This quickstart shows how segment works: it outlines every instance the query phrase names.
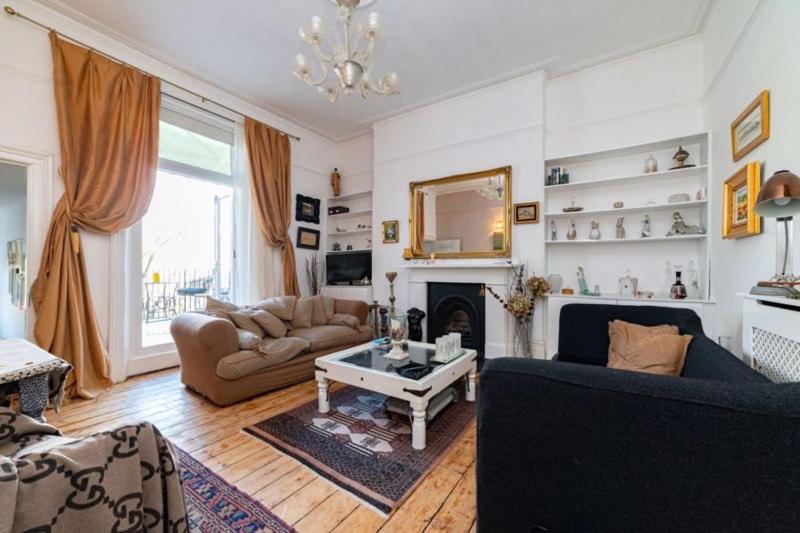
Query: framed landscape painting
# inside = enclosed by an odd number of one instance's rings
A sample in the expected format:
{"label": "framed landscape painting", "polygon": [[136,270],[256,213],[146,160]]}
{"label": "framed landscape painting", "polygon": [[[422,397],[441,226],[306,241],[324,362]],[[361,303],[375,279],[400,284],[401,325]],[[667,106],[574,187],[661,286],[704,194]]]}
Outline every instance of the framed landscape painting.
{"label": "framed landscape painting", "polygon": [[733,239],[760,234],[762,230],[761,223],[761,217],[754,212],[756,200],[760,189],[760,172],[761,166],[760,162],[751,162],[740,169],[724,183],[723,194],[723,239]]}
{"label": "framed landscape painting", "polygon": [[295,220],[303,222],[318,224],[320,223],[320,200],[318,199],[297,194],[296,197]]}
{"label": "framed landscape painting", "polygon": [[302,227],[298,227],[297,230],[296,246],[299,248],[315,250],[319,250],[320,244],[320,231],[309,228]]}
{"label": "framed landscape painting", "polygon": [[539,202],[532,202],[530,203],[522,203],[514,204],[514,224],[518,224],[539,223]]}
{"label": "framed landscape painting", "polygon": [[764,90],[759,95],[731,124],[731,136],[733,160],[738,161],[747,154],[769,138],[770,134],[769,90]]}

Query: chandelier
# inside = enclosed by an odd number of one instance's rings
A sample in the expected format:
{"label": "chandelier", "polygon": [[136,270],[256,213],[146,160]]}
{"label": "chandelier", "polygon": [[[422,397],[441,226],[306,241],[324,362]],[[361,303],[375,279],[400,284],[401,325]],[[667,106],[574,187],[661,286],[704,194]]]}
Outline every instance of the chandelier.
{"label": "chandelier", "polygon": [[[351,21],[353,10],[359,6],[362,0],[334,0],[338,5],[337,18],[343,27],[343,35],[338,38],[330,54],[322,49],[328,35],[328,29],[322,19],[317,16],[312,17],[309,23],[300,28],[299,34],[303,41],[311,45],[322,66],[321,76],[316,81],[312,77],[312,69],[304,55],[298,54],[295,58],[295,66],[293,74],[310,86],[315,87],[332,102],[336,101],[341,90],[349,96],[357,89],[364,99],[370,91],[380,95],[393,95],[399,93],[399,75],[392,71],[375,82],[371,74],[374,45],[382,37],[383,25],[377,13],[371,12],[357,27],[357,32],[352,32]],[[364,4],[369,4],[373,0],[365,0]],[[335,76],[329,83],[332,72]]]}
{"label": "chandelier", "polygon": [[503,194],[504,190],[499,177],[496,183],[491,177],[487,179],[487,185],[481,188],[476,192],[482,196],[488,199],[493,200],[500,200],[503,198]]}

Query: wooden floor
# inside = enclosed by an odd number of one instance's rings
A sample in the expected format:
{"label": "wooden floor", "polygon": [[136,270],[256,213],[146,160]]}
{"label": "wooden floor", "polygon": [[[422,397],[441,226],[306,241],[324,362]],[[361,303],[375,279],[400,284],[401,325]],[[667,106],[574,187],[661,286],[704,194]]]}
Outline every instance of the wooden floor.
{"label": "wooden floor", "polygon": [[151,421],[167,437],[225,479],[264,504],[300,532],[334,531],[339,532],[394,532],[439,531],[458,532],[475,531],[475,423],[451,448],[446,456],[398,509],[386,519],[292,459],[278,452],[267,444],[241,432],[242,428],[316,398],[316,382],[309,381],[221,409],[186,389],[180,382],[177,369],[132,378],[93,400],[80,400],[65,405],[60,414],[47,412],[48,420],[68,436],[86,435],[121,423],[142,420]]}

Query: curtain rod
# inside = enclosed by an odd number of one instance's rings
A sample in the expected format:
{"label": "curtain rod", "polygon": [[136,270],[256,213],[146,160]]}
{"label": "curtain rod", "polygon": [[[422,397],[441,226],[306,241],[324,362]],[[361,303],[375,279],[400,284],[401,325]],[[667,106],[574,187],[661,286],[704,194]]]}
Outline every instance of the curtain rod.
{"label": "curtain rod", "polygon": [[[154,77],[165,83],[192,95],[198,98],[203,102],[207,102],[215,105],[221,108],[241,116],[245,115],[234,109],[202,95],[192,90],[154,75],[142,69],[132,66],[127,62],[99,50],[81,41],[56,30],[42,23],[28,17],[11,7],[6,5],[3,10],[9,15],[18,17],[44,29],[45,29],[86,48],[113,61],[140,71],[146,75]],[[287,132],[274,128],[275,129],[286,136],[299,142],[301,138]],[[217,116],[231,120],[226,117],[217,114]],[[211,110],[204,110],[213,113]]]}

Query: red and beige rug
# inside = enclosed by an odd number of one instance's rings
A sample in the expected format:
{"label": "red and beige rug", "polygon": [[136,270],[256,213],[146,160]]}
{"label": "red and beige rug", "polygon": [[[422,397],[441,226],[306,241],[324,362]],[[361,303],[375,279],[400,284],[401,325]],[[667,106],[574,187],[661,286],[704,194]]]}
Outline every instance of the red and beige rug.
{"label": "red and beige rug", "polygon": [[176,446],[186,499],[189,529],[194,532],[211,533],[244,532],[252,533],[261,532],[288,533],[295,530],[261,504],[231,485],[193,458],[186,452]]}
{"label": "red and beige rug", "polygon": [[382,512],[389,513],[401,503],[465,430],[475,415],[475,403],[461,400],[447,407],[428,424],[426,449],[419,452],[411,447],[411,427],[408,423],[387,418],[384,407],[386,396],[354,387],[344,387],[330,395],[331,409],[327,414],[318,413],[316,400],[294,409],[245,428],[244,431],[265,441],[308,466],[316,472]]}

